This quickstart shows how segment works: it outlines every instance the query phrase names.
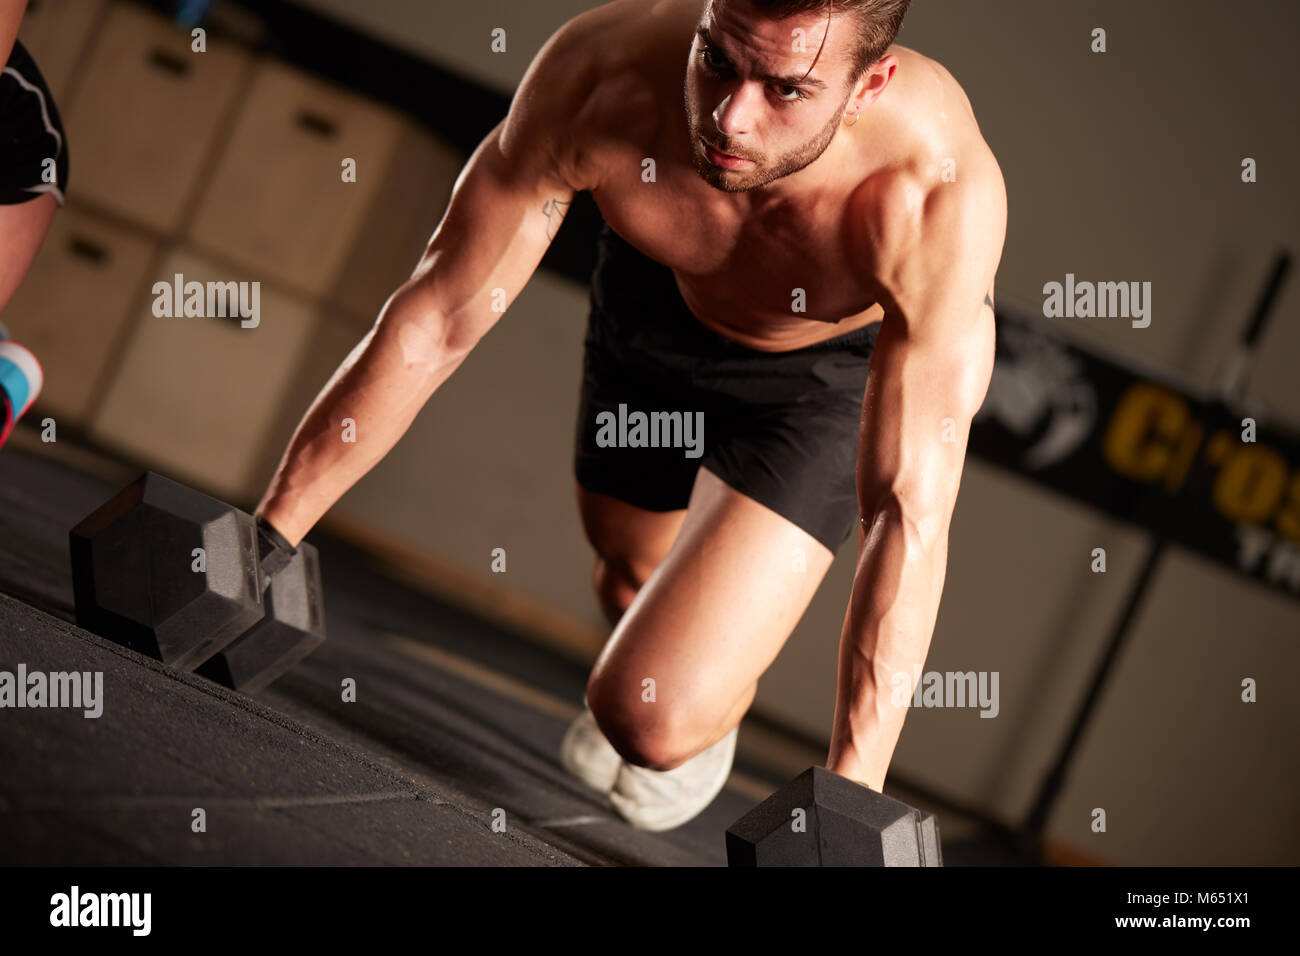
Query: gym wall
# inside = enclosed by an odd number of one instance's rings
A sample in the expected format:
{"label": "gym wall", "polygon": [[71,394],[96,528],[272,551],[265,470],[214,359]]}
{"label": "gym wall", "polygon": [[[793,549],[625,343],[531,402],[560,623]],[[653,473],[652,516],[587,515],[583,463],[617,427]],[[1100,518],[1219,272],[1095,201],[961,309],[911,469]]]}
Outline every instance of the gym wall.
{"label": "gym wall", "polygon": [[[189,40],[146,5],[122,0],[40,0],[21,34],[47,73],[69,128],[73,176],[70,200],[5,321],[46,361],[47,389],[31,418],[55,417],[63,433],[247,507],[257,501],[302,411],[411,267],[439,217],[465,153],[421,119],[232,39],[210,38],[207,58],[168,62]],[[1061,320],[1070,330],[1135,363],[1209,382],[1245,320],[1274,250],[1300,244],[1293,122],[1295,6],[1287,0],[1255,0],[1235,16],[1210,0],[1044,4],[1037,0],[915,1],[899,41],[940,61],[963,85],[1009,185],[1010,220],[997,303],[1041,314],[1043,283],[1066,277],[1152,281],[1154,319],[1145,330],[1108,320]],[[1123,864],[1274,864],[1293,861],[1299,841],[1294,693],[1281,682],[1300,665],[1297,602],[1175,549],[1155,580],[1049,825],[1049,835],[1098,860]],[[606,630],[590,588],[591,555],[577,518],[571,460],[587,290],[570,275],[545,268],[422,413],[399,446],[332,510],[332,527],[383,548],[404,548],[453,592],[502,609],[545,641],[590,660]],[[1062,739],[1143,556],[1145,533],[972,458],[968,463],[954,524],[945,593],[927,670],[999,672],[1001,699],[995,720],[970,709],[916,709],[904,730],[893,772],[1012,823],[1021,818]],[[303,5],[507,96],[550,31],[591,3],[303,0]],[[818,743],[828,738],[835,688],[835,653],[856,555],[852,541],[842,549],[807,615],[760,687],[755,711]],[[150,287],[175,275],[263,281],[262,326],[253,335],[223,324],[154,318]],[[1284,290],[1250,382],[1248,399],[1293,421],[1300,416],[1296,283]],[[358,157],[358,183],[339,187],[338,156]],[[1238,829],[1197,825],[1207,812],[1250,821]],[[1259,183],[1243,184],[1239,165],[1247,155],[1259,161]],[[487,51],[492,27],[508,29],[507,53]],[[1259,703],[1240,701],[1245,677],[1259,680]],[[1109,52],[1090,52],[1093,28],[1107,29]],[[506,549],[507,573],[489,573],[492,549]],[[1106,548],[1107,573],[1091,572],[1091,549]],[[1089,829],[1095,807],[1107,809],[1107,833]],[[435,111],[461,108],[428,89]],[[160,120],[185,136],[153,136]]]}

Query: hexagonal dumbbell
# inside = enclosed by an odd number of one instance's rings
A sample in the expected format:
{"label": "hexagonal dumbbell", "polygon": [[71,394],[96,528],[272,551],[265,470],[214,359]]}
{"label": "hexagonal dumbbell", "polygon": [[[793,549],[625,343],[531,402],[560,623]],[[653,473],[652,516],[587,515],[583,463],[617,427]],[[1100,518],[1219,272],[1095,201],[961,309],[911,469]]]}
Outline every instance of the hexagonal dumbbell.
{"label": "hexagonal dumbbell", "polygon": [[814,765],[735,822],[725,833],[729,866],[942,866],[938,825],[934,816],[820,767]]}
{"label": "hexagonal dumbbell", "polygon": [[271,576],[269,585],[263,595],[266,612],[260,621],[233,642],[220,650],[197,668],[197,673],[230,687],[249,693],[262,689],[305,657],[324,641],[324,621],[319,560],[316,548],[302,543],[282,571]]}
{"label": "hexagonal dumbbell", "polygon": [[75,526],[69,534],[78,625],[172,666],[201,673],[228,686],[251,692],[265,686],[324,641],[324,615],[318,556],[314,547],[303,542],[295,549],[272,549],[252,515],[158,474],[147,472]]}

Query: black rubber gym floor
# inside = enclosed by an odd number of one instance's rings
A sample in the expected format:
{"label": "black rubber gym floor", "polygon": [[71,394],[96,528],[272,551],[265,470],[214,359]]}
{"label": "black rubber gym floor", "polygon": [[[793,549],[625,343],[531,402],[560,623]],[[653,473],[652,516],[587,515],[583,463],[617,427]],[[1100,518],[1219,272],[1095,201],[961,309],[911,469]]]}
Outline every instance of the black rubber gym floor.
{"label": "black rubber gym floor", "polygon": [[[310,536],[321,551],[329,637],[321,649],[253,698],[158,663],[75,627],[66,532],[119,488],[10,446],[0,453],[0,671],[103,671],[103,714],[94,720],[67,708],[0,708],[0,865],[184,864],[724,865],[723,830],[756,801],[728,788],[697,820],[667,834],[644,833],[621,822],[606,800],[566,774],[558,762],[559,743],[582,698],[585,670],[537,645],[384,578],[361,551],[323,534]],[[356,680],[356,702],[342,701],[344,679]],[[198,809],[204,811],[205,832],[192,830]]]}

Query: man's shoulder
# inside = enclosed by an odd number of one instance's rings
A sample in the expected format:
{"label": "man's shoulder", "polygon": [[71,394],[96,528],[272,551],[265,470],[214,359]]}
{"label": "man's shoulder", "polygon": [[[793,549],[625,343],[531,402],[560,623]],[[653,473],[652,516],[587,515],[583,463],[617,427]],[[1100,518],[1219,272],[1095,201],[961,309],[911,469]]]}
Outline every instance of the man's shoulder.
{"label": "man's shoulder", "polygon": [[953,139],[924,135],[918,136],[912,148],[868,174],[855,192],[855,214],[869,234],[871,247],[879,254],[911,254],[921,247],[950,246],[958,238],[967,242],[980,238],[1001,245],[1005,232],[1007,200],[1005,182],[995,156],[981,137],[966,135]]}
{"label": "man's shoulder", "polygon": [[938,60],[896,43],[887,51],[898,58],[898,69],[879,101],[871,109],[882,113],[877,128],[863,145],[869,155],[878,149],[881,138],[893,147],[886,161],[873,169],[871,176],[877,189],[906,198],[913,207],[919,198],[944,191],[973,197],[983,191],[998,192],[1002,187],[1001,173],[993,153],[980,130],[970,99],[954,76]]}
{"label": "man's shoulder", "polygon": [[[993,152],[979,134],[972,118],[954,133],[955,107],[966,105],[964,98],[954,103],[954,88],[932,88],[899,107],[899,136],[907,145],[865,177],[854,196],[857,243],[852,256],[878,280],[883,294],[897,298],[895,307],[923,313],[925,306],[900,301],[925,289],[962,288],[973,282],[988,288],[1000,259],[1006,233],[1007,205],[1005,182]],[[921,113],[951,107],[949,121],[909,123],[908,110]],[[934,84],[934,74],[927,74],[928,83]]]}
{"label": "man's shoulder", "polygon": [[662,122],[659,98],[665,88],[666,69],[682,70],[680,59],[664,55],[671,46],[689,35],[700,0],[615,0],[577,15],[557,29],[535,57],[518,89],[514,107],[527,111],[534,123],[550,125],[558,157],[572,185],[578,189],[593,188],[603,143],[636,137],[638,126]]}
{"label": "man's shoulder", "polygon": [[891,167],[873,174],[858,191],[851,211],[858,227],[851,232],[859,237],[855,258],[863,258],[865,265],[878,274],[890,272],[898,262],[941,261],[948,255],[964,253],[979,247],[1002,247],[1006,228],[1006,192],[1001,175],[994,163],[991,168],[982,166],[965,171],[954,180],[945,180],[924,166]]}

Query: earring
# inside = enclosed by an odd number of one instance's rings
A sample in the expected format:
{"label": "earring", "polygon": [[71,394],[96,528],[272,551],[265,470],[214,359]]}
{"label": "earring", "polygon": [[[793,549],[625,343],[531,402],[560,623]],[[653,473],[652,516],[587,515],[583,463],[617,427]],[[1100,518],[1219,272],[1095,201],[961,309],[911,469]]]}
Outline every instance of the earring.
{"label": "earring", "polygon": [[[853,111],[853,112],[844,114],[844,121],[846,126],[853,126],[859,119],[859,111]],[[853,119],[849,119],[850,115]]]}

